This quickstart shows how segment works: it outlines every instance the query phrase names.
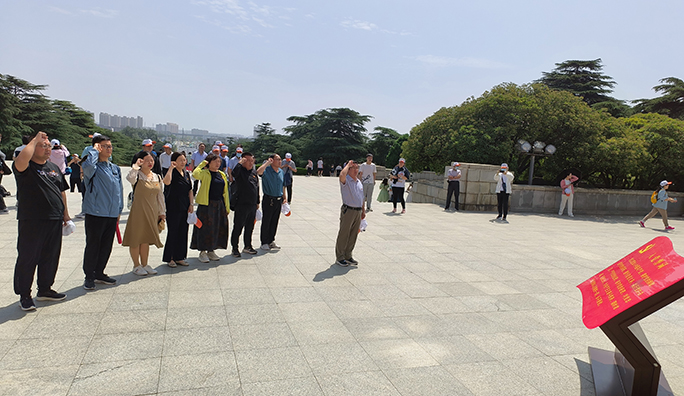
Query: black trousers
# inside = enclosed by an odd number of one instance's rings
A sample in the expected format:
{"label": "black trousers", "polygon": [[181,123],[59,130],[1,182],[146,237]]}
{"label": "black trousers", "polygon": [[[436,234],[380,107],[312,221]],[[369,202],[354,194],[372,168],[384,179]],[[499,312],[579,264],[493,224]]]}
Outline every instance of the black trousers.
{"label": "black trousers", "polygon": [[292,184],[288,185],[290,186],[286,186],[287,196],[288,203],[291,203],[292,201]]}
{"label": "black trousers", "polygon": [[261,230],[261,245],[267,244],[274,242],[282,206],[282,197],[275,197],[264,195],[262,201],[262,210],[263,212]]}
{"label": "black trousers", "polygon": [[197,194],[199,184],[199,180],[194,180],[193,185],[193,195],[196,196]]}
{"label": "black trousers", "polygon": [[70,185],[70,192],[74,192],[75,188],[78,188],[78,192],[81,193],[83,192],[83,183],[79,176],[78,178],[71,178],[69,179]]}
{"label": "black trousers", "polygon": [[447,200],[446,201],[445,209],[449,209],[449,208],[451,204],[451,199],[452,195],[455,195],[455,209],[459,211],[459,200],[460,186],[460,182],[458,181],[449,181],[448,184]]}
{"label": "black trousers", "polygon": [[86,279],[92,280],[96,279],[104,274],[104,270],[111,255],[116,228],[117,218],[101,217],[86,214],[85,221],[86,245],[84,252],[83,269]]}
{"label": "black trousers", "polygon": [[502,217],[502,215],[504,219],[507,217],[509,204],[509,198],[510,194],[508,193],[503,192],[499,192],[497,193],[498,213],[498,217]]}
{"label": "black trousers", "polygon": [[52,287],[58,267],[62,243],[62,220],[18,220],[18,229],[17,247],[18,255],[14,275],[14,292],[21,296],[30,296],[36,267],[38,268],[38,291],[48,291]]}
{"label": "black trousers", "polygon": [[403,187],[392,187],[392,198],[393,208],[396,209],[398,201],[402,204],[402,209],[405,209],[405,205],[404,194],[405,188]]}
{"label": "black trousers", "polygon": [[257,207],[256,203],[252,205],[236,205],[234,211],[234,225],[231,237],[231,245],[234,250],[238,250],[240,234],[244,231],[243,238],[245,248],[252,248],[252,237],[255,223],[254,223]]}
{"label": "black trousers", "polygon": [[167,210],[166,216],[167,228],[167,236],[164,248],[162,261],[167,263],[171,261],[178,261],[187,259],[188,241],[188,235],[189,225],[187,221],[188,214],[187,210]]}

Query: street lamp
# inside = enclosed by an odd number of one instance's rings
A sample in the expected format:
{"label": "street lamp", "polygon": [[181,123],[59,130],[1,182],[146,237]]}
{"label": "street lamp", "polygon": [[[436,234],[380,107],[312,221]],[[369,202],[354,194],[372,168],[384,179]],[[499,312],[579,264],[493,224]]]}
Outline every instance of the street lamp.
{"label": "street lamp", "polygon": [[556,147],[551,144],[547,145],[543,142],[539,141],[536,141],[532,144],[522,139],[521,138],[516,146],[519,151],[523,154],[530,156],[530,161],[529,176],[528,185],[532,185],[533,180],[534,166],[536,157],[544,157],[553,155],[556,151]]}

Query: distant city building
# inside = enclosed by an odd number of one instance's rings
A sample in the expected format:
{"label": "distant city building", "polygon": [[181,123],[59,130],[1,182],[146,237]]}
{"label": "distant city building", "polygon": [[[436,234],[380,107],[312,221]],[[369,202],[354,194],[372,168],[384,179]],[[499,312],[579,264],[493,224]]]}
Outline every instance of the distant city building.
{"label": "distant city building", "polygon": [[190,132],[191,135],[209,135],[209,131],[208,130],[204,130],[193,128]]}
{"label": "distant city building", "polygon": [[172,133],[173,134],[178,134],[179,130],[179,128],[178,124],[172,123],[168,122],[170,123],[167,123],[168,132]]}
{"label": "distant city building", "polygon": [[139,116],[133,117],[114,115],[109,115],[111,114],[101,112],[99,115],[99,121],[98,125],[101,127],[110,129],[114,131],[118,131],[126,127],[137,128],[143,128],[143,118]]}

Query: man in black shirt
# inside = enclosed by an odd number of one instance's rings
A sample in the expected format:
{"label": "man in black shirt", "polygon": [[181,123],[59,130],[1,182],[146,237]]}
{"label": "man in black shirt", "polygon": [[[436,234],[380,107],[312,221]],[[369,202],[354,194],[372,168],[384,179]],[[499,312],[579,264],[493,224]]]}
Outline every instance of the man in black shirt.
{"label": "man in black shirt", "polygon": [[244,152],[239,162],[232,171],[232,175],[234,180],[231,186],[231,196],[230,198],[231,206],[234,211],[234,228],[231,236],[232,254],[235,257],[241,257],[238,246],[240,235],[244,227],[244,233],[243,237],[245,246],[243,252],[254,255],[258,252],[252,247],[252,236],[254,228],[256,211],[259,206],[259,182],[256,170],[254,166],[255,161],[253,155],[248,152]]}
{"label": "man in black shirt", "polygon": [[26,311],[36,309],[31,296],[31,288],[36,267],[38,267],[38,291],[36,299],[40,301],[59,301],[65,299],[67,295],[51,290],[57,271],[62,242],[62,226],[70,219],[67,208],[65,192],[69,187],[58,166],[48,161],[51,153],[51,144],[45,132],[39,132],[19,154],[12,165],[19,194],[18,219],[18,237],[17,246],[18,254],[14,275],[14,292],[20,296],[20,308]]}

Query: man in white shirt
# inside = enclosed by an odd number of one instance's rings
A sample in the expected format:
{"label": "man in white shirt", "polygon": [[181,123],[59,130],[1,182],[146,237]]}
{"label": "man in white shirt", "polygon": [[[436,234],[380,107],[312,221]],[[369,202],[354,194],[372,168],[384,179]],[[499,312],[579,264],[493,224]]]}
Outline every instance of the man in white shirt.
{"label": "man in white shirt", "polygon": [[460,163],[456,162],[451,163],[452,168],[448,170],[447,175],[448,182],[448,186],[447,199],[445,207],[445,211],[448,211],[450,207],[452,194],[455,196],[455,210],[458,211],[459,209],[459,204],[460,182],[461,176]]}
{"label": "man in white shirt", "polygon": [[171,166],[172,145],[169,143],[167,143],[163,146],[164,152],[159,155],[159,159],[162,172],[161,176],[164,177]]}
{"label": "man in white shirt", "polygon": [[377,171],[376,166],[373,162],[372,164],[373,156],[371,153],[367,153],[366,162],[360,165],[359,168],[358,178],[361,180],[363,185],[364,199],[366,203],[366,212],[372,212],[371,206],[372,198]]}
{"label": "man in white shirt", "polygon": [[[206,147],[204,143],[200,143],[196,152],[192,154],[191,159],[191,170],[193,170],[205,159],[208,154],[204,151]],[[199,183],[199,180],[195,180],[193,184],[193,193],[196,197]]]}

